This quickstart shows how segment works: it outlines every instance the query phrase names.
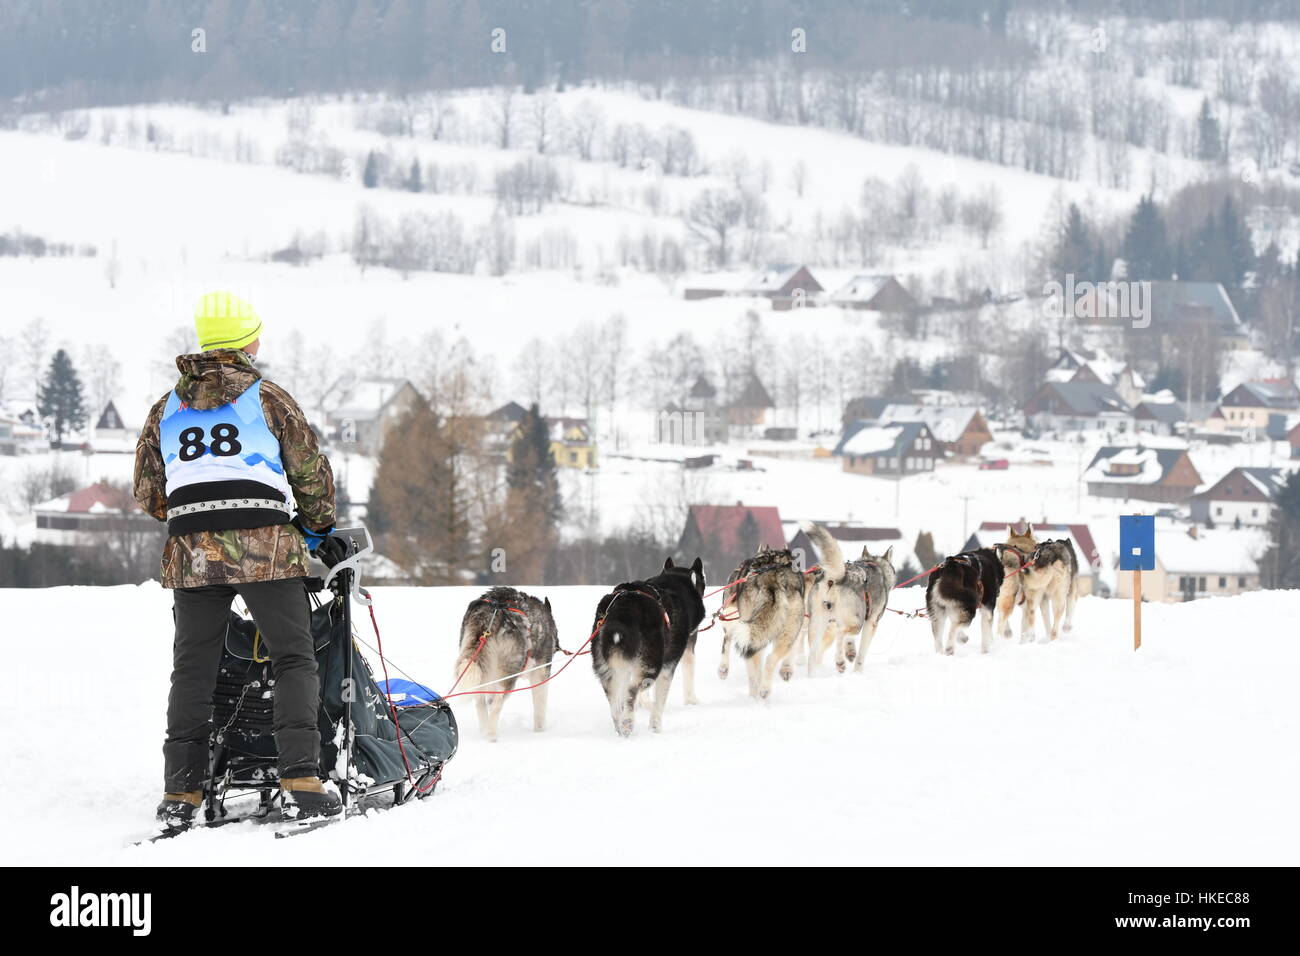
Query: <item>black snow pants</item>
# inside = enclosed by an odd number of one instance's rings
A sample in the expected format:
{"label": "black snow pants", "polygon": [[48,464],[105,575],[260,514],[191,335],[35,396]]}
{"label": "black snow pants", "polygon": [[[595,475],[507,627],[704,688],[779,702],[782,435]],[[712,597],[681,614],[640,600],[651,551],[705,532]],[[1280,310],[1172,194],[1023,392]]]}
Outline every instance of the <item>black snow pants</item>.
{"label": "black snow pants", "polygon": [[231,603],[236,594],[243,598],[268,647],[275,683],[273,724],[280,778],[318,776],[320,741],[318,726],[319,688],[313,641],[310,631],[310,603],[302,577],[263,582],[178,589],[174,591],[175,635],[164,754],[165,792],[180,793],[201,789],[209,770],[208,740],[212,729],[212,702]]}

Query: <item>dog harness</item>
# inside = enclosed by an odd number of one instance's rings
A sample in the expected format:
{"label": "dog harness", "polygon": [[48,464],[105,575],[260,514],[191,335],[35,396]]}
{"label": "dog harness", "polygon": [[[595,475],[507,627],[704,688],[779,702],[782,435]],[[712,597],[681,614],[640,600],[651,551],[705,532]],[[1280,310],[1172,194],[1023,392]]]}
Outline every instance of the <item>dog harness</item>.
{"label": "dog harness", "polygon": [[172,536],[196,532],[251,528],[290,523],[292,492],[284,473],[279,441],[269,428],[260,398],[260,378],[233,402],[211,409],[196,409],[181,400],[174,388],[167,400],[160,423],[159,441],[165,469],[168,531]]}

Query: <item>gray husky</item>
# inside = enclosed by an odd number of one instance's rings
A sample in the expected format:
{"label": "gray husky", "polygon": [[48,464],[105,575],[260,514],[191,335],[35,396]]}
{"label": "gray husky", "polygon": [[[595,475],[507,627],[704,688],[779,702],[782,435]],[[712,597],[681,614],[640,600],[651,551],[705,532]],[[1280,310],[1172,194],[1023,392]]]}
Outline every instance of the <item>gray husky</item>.
{"label": "gray husky", "polygon": [[1057,639],[1064,619],[1064,629],[1067,633],[1072,629],[1075,605],[1077,598],[1079,567],[1076,553],[1070,540],[1066,538],[1046,541],[1037,545],[1026,561],[1021,575],[1024,579],[1022,585],[1025,595],[1025,606],[1022,620],[1021,643],[1032,641],[1035,615],[1041,603],[1043,614],[1043,628],[1051,640]]}
{"label": "gray husky", "polygon": [[788,659],[796,644],[802,627],[805,601],[804,574],[795,567],[791,552],[761,546],[753,557],[746,559],[732,575],[729,583],[735,584],[727,593],[719,616],[724,632],[719,678],[725,679],[729,673],[730,649],[734,640],[738,652],[746,660],[750,696],[764,700],[770,695],[773,675],[779,665],[782,679],[789,680],[793,672],[793,665]]}
{"label": "gray husky", "polygon": [[[549,599],[541,600],[510,587],[493,587],[468,605],[461,626],[460,649],[453,676],[459,678],[458,690],[472,690],[486,683],[485,691],[509,691],[522,676],[526,687],[548,679],[557,644],[557,632]],[[509,693],[475,695],[480,728],[489,741],[496,741],[500,714]],[[534,731],[544,731],[547,697],[547,684],[532,689]]]}
{"label": "gray husky", "polygon": [[[812,675],[821,664],[825,651],[833,642],[836,647],[836,670],[843,674],[849,661],[855,661],[854,673],[862,671],[866,654],[885,609],[897,575],[892,562],[892,545],[882,556],[872,556],[865,545],[860,559],[845,563],[839,544],[826,530],[812,522],[804,522],[800,526],[817,547],[821,560],[807,591],[808,674]],[[859,647],[855,651],[854,640],[859,633],[863,634]]]}

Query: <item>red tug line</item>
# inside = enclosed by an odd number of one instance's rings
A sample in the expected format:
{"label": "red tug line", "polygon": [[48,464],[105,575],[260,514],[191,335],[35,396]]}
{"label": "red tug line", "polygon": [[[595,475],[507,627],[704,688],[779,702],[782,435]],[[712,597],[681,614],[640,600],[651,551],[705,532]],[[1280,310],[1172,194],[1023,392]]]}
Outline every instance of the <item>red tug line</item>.
{"label": "red tug line", "polygon": [[[469,690],[456,693],[455,689],[480,655],[491,633],[483,633],[473,654],[447,694],[441,695],[441,699],[446,700],[454,697],[474,695],[506,695],[534,689],[550,682],[566,670],[578,657],[591,654],[587,647],[599,632],[605,621],[602,617],[596,623],[591,633],[576,652],[569,652],[557,644],[557,650],[570,657],[557,671],[535,684],[502,690]],[[387,688],[388,673],[379,630],[372,603],[370,614],[376,637],[378,651]],[[398,741],[409,781],[411,777],[410,767],[401,738],[402,734],[397,719],[397,709],[390,697],[388,700],[394,723],[399,728]],[[723,605],[712,615],[713,621],[697,631],[707,631],[720,620],[724,622],[736,620],[740,613],[733,617],[721,617],[730,599],[724,599]],[[943,561],[895,586],[890,590],[901,588],[931,574],[943,566]],[[751,574],[706,593],[702,598],[728,591],[762,571]],[[885,609],[909,618],[925,617],[925,609],[908,612],[888,607]],[[429,792],[442,776],[440,772],[426,789],[419,792]],[[819,565],[802,572],[806,575],[816,573]],[[523,615],[521,610],[507,606],[508,611]],[[1005,576],[1011,576],[1023,570],[1023,565]],[[525,657],[525,671],[531,657]]]}

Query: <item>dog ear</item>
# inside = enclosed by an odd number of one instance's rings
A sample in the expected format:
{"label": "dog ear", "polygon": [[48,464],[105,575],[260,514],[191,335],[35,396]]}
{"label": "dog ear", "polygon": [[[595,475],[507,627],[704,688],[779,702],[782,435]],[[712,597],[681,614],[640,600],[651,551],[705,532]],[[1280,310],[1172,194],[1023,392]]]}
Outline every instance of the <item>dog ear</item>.
{"label": "dog ear", "polygon": [[1014,527],[1014,525],[1009,523],[1007,526],[1008,536],[1013,538],[1016,534]]}
{"label": "dog ear", "polygon": [[551,604],[547,596],[544,600],[544,605],[548,612],[551,610]]}
{"label": "dog ear", "polygon": [[892,564],[892,544],[886,551],[882,557],[882,560]]}
{"label": "dog ear", "polygon": [[698,555],[697,557],[691,566],[691,570],[697,572],[702,572],[703,569],[702,560]]}
{"label": "dog ear", "polygon": [[674,568],[674,564],[670,555],[666,560],[663,569],[666,571]]}
{"label": "dog ear", "polygon": [[1027,523],[1026,528],[1026,535],[1032,538],[1034,533],[1034,531],[1032,523]]}
{"label": "dog ear", "polygon": [[862,551],[861,555],[861,559],[866,559],[871,557],[868,546],[864,545]]}

